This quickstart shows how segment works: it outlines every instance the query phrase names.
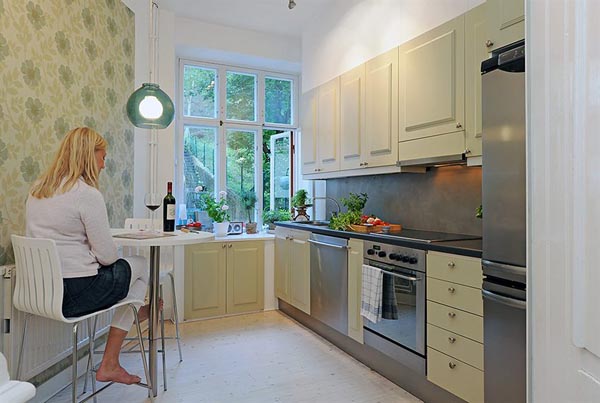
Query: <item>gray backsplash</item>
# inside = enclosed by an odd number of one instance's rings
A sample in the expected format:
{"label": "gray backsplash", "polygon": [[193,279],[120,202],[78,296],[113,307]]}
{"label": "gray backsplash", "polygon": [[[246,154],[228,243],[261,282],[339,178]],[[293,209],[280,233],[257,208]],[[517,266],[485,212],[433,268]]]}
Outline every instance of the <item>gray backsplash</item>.
{"label": "gray backsplash", "polygon": [[[425,173],[419,174],[407,173],[356,177],[326,180],[327,196],[332,197],[341,202],[341,197],[347,197],[350,192],[359,193],[364,192],[368,194],[369,198],[364,210],[365,214],[374,214],[389,222],[400,224],[407,228],[477,235],[482,235],[481,219],[475,218],[475,210],[481,203],[481,167],[449,166],[450,167],[431,168]],[[334,208],[333,203],[327,203],[328,215]]]}

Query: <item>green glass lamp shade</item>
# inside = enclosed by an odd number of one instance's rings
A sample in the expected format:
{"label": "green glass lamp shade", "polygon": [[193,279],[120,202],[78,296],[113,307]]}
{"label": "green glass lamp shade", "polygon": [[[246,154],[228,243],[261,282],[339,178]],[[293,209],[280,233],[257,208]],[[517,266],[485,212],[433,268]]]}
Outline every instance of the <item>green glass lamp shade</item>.
{"label": "green glass lamp shade", "polygon": [[173,121],[174,115],[174,104],[168,95],[160,89],[159,85],[152,83],[144,83],[141,87],[131,94],[127,102],[126,108],[128,117],[134,126],[141,128],[152,129],[164,129]]}

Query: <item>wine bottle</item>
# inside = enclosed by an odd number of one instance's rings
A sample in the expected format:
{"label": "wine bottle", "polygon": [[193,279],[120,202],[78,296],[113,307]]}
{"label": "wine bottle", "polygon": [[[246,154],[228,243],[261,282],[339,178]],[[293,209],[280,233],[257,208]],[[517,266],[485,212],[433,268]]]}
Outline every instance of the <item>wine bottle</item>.
{"label": "wine bottle", "polygon": [[172,232],[175,230],[176,208],[176,201],[172,193],[172,182],[167,182],[167,194],[163,200],[163,231],[168,232]]}

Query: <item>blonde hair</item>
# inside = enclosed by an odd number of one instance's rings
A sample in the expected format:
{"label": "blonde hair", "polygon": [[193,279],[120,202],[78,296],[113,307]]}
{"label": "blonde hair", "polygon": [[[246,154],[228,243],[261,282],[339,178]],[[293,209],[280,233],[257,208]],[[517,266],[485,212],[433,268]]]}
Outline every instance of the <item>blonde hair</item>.
{"label": "blonde hair", "polygon": [[98,168],[95,152],[101,150],[106,150],[108,143],[99,133],[89,127],[80,127],[72,130],[65,136],[51,165],[34,184],[31,190],[31,195],[39,199],[52,197],[57,193],[64,193],[70,190],[76,183],[79,178],[89,185],[98,188],[99,166]]}

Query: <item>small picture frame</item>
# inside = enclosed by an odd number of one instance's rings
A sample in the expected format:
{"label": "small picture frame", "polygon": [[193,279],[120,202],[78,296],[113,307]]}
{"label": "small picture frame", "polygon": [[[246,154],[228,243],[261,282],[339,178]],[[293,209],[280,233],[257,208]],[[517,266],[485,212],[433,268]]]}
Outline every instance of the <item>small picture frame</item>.
{"label": "small picture frame", "polygon": [[233,235],[242,234],[243,230],[243,222],[230,222],[228,229],[228,235]]}

